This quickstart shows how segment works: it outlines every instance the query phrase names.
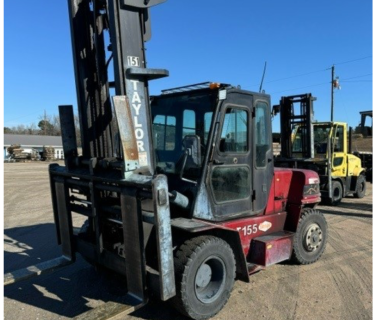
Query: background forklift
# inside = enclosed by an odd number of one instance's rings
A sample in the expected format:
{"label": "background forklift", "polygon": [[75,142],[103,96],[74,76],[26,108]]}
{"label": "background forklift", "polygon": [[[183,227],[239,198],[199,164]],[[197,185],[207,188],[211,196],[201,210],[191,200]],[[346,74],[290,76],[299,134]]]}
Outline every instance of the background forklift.
{"label": "background forklift", "polygon": [[316,99],[311,94],[293,95],[292,96],[282,97],[280,101],[280,105],[274,106],[273,113],[280,113],[281,141],[281,149],[280,156],[276,158],[275,165],[283,167],[311,169],[317,172],[320,178],[320,186],[323,200],[329,204],[336,205],[340,203],[342,198],[350,194],[358,198],[364,197],[366,190],[366,181],[365,170],[361,164],[361,159],[351,154],[351,129],[348,133],[348,128],[346,123],[338,122],[314,122],[314,116],[313,103]]}
{"label": "background forklift", "polygon": [[373,157],[372,155],[373,151],[372,149],[373,145],[372,134],[372,125],[373,111],[371,110],[359,112],[361,117],[360,125],[355,129],[355,134],[353,135],[352,144],[353,154],[361,159],[362,163],[366,168],[366,180],[372,183],[372,173]]}
{"label": "background forklift", "polygon": [[[159,96],[148,97],[148,81],[169,75],[165,69],[150,69],[146,67],[144,43],[150,36],[149,14],[148,8],[164,1],[160,0],[69,0],[71,30],[83,154],[78,156],[72,106],[59,106],[64,153],[65,167],[53,163],[49,168],[53,208],[58,242],[62,246],[63,259],[72,262],[77,252],[94,265],[103,267],[126,277],[129,302],[133,310],[147,303],[150,292],[155,289],[162,301],[170,300],[179,311],[193,319],[207,319],[220,311],[227,302],[235,279],[249,282],[249,275],[281,261],[292,259],[301,265],[316,262],[325,250],[327,238],[327,226],[324,216],[314,208],[320,202],[319,177],[315,172],[307,170],[273,169],[270,100],[268,95],[242,90],[227,84],[205,83],[166,90]],[[78,232],[73,232],[72,213],[86,216],[87,220]]]}

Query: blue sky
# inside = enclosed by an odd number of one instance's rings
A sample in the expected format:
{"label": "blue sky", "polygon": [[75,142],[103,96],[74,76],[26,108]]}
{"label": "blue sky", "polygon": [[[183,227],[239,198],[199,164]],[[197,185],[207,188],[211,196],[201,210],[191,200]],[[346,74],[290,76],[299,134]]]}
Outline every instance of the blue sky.
{"label": "blue sky", "polygon": [[[305,1],[301,0],[267,1],[169,0],[151,10],[152,28],[152,38],[147,44],[148,67],[169,69],[170,77],[150,82],[150,94],[158,94],[162,89],[206,81],[215,81],[239,85],[244,89],[258,91],[265,61],[267,61],[267,70],[263,87],[271,96],[272,104],[277,104],[281,96],[311,92],[318,99],[315,103],[315,119],[323,121],[330,120],[330,94],[331,66],[335,63],[335,73],[339,76],[342,89],[335,91],[335,120],[347,122],[352,126],[359,125],[359,111],[372,109],[372,0],[353,1],[325,0]],[[57,107],[61,104],[73,104],[76,108],[76,98],[68,16],[67,1],[61,0],[45,1],[4,0],[4,125],[9,127],[19,124],[38,123],[45,110],[49,115],[58,114]],[[274,131],[280,131],[277,117],[273,123]]]}

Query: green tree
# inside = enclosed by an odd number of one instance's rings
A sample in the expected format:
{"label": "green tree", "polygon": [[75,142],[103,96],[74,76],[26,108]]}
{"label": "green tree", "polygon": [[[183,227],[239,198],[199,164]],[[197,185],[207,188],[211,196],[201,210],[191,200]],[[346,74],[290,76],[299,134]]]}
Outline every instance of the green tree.
{"label": "green tree", "polygon": [[40,129],[40,130],[39,134],[44,135],[54,135],[54,126],[47,120],[40,120],[38,124],[38,126]]}

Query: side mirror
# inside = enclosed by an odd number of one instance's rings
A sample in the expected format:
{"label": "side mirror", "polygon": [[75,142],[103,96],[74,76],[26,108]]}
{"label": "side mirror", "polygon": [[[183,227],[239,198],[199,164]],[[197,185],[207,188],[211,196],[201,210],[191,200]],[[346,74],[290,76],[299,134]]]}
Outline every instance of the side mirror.
{"label": "side mirror", "polygon": [[201,154],[201,148],[200,137],[196,135],[188,135],[184,137],[183,144],[187,154],[187,157],[191,159],[194,164],[199,167],[202,165]]}
{"label": "side mirror", "polygon": [[272,109],[272,111],[271,115],[274,116],[276,116],[279,112],[280,114],[281,106],[279,105],[274,105]]}

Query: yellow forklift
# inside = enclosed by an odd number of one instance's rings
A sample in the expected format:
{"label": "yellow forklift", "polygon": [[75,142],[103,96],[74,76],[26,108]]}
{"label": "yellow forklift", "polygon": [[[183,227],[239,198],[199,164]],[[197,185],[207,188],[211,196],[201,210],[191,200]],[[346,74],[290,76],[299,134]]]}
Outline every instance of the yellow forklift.
{"label": "yellow forklift", "polygon": [[364,197],[366,190],[366,183],[365,168],[362,167],[361,159],[351,154],[351,136],[347,124],[342,122],[315,122],[314,117],[313,102],[317,99],[310,94],[306,94],[282,97],[279,105],[273,107],[273,115],[280,113],[281,135],[281,150],[280,155],[275,160],[275,165],[281,167],[310,169],[316,171],[320,177],[320,186],[323,202],[332,205],[338,205],[343,197],[351,194],[358,198]]}

